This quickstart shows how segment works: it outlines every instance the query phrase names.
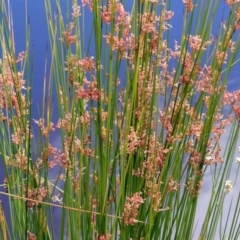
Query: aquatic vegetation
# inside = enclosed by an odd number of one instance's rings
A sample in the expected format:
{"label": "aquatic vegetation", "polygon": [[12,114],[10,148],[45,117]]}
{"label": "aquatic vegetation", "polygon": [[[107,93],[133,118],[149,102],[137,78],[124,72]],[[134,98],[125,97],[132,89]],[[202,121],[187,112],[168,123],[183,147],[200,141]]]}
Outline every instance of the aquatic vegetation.
{"label": "aquatic vegetation", "polygon": [[[44,0],[50,45],[49,74],[43,81],[42,103],[39,118],[32,117],[32,109],[37,107],[32,100],[34,83],[31,71],[32,64],[37,64],[37,59],[31,59],[32,50],[27,37],[25,52],[16,53],[14,45],[15,41],[11,22],[10,5],[3,2],[0,11],[0,48],[2,52],[0,67],[0,151],[5,173],[5,177],[0,194],[9,196],[9,210],[0,206],[0,229],[1,239],[144,239],[227,239],[239,239],[240,190],[236,185],[239,173],[239,154],[237,150],[240,116],[240,93],[238,82],[234,91],[229,90],[228,85],[232,68],[239,64],[240,31],[240,1],[195,1],[187,0],[181,1],[183,11],[181,23],[174,25],[175,1],[148,0],[142,1],[98,0],[67,1],[67,7],[63,10],[59,0],[52,1]],[[213,27],[223,4],[226,11],[217,30]],[[229,207],[224,204],[227,197],[237,191],[238,199],[233,199]],[[209,200],[203,206],[201,196],[207,188]],[[182,31],[178,39],[174,39],[176,28]],[[26,36],[30,36],[31,32],[26,20]],[[6,211],[10,212],[10,222],[5,219]],[[56,111],[58,120],[53,120]],[[52,99],[56,95],[56,105]]]}

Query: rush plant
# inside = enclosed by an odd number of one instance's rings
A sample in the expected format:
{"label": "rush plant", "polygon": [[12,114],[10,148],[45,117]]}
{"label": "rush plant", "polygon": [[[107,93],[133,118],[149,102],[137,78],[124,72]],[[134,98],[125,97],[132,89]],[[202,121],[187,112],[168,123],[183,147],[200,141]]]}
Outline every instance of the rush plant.
{"label": "rush plant", "polygon": [[[121,239],[147,240],[194,239],[208,240],[219,239],[240,239],[240,191],[238,181],[240,157],[237,153],[240,116],[240,83],[236,82],[234,91],[229,90],[232,69],[239,65],[240,33],[240,1],[202,0],[179,0],[182,8],[175,11],[183,11],[181,22],[177,26],[173,24],[176,12],[172,11],[177,1],[153,0],[101,0],[67,0],[63,7],[60,0],[44,0],[48,29],[50,55],[46,62],[46,73],[43,82],[42,102],[38,117],[32,116],[32,109],[39,107],[34,105],[34,79],[31,66],[38,66],[29,40],[31,35],[26,2],[26,50],[20,53],[15,52],[14,28],[12,28],[11,1],[0,0],[0,50],[1,54],[0,71],[0,145],[1,161],[5,175],[1,185],[0,196],[8,196],[9,207],[0,206],[0,239],[39,239],[96,239],[100,240]],[[226,9],[221,20],[216,30],[216,21],[222,8]],[[204,190],[208,190],[208,201],[202,202]],[[177,39],[173,37],[175,29],[182,30]]]}

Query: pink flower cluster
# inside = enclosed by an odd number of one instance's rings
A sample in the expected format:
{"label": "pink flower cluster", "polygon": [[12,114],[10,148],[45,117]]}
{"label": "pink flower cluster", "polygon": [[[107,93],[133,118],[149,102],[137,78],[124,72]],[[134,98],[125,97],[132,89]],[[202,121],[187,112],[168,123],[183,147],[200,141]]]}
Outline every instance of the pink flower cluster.
{"label": "pink flower cluster", "polygon": [[126,197],[126,202],[124,206],[123,217],[123,221],[125,225],[134,225],[137,220],[138,212],[140,207],[144,202],[143,198],[141,196],[142,193],[140,192],[136,192],[138,193],[134,193],[132,197]]}

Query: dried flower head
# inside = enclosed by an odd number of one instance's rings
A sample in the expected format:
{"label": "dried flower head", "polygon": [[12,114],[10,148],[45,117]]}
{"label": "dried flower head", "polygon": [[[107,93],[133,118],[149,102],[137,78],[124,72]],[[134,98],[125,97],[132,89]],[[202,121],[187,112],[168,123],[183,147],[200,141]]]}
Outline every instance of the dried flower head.
{"label": "dried flower head", "polygon": [[232,5],[238,2],[240,2],[240,0],[225,0],[226,5],[227,3],[231,8],[232,6]]}
{"label": "dried flower head", "polygon": [[231,180],[227,180],[225,184],[224,192],[226,193],[230,193],[231,192],[233,188],[232,181]]}
{"label": "dried flower head", "polygon": [[187,13],[193,11],[194,6],[192,2],[192,0],[183,0],[183,4],[184,3],[186,7]]}
{"label": "dried flower head", "polygon": [[72,7],[73,11],[72,16],[73,18],[77,18],[77,17],[81,16],[80,10],[80,6],[79,6],[75,3]]}
{"label": "dried flower head", "polygon": [[28,235],[27,240],[36,240],[37,239],[35,235],[35,234],[32,233],[28,231],[28,233],[27,231]]}
{"label": "dried flower head", "polygon": [[134,225],[135,222],[138,215],[138,211],[140,206],[144,201],[142,197],[141,196],[142,193],[140,192],[136,192],[131,198],[127,197],[126,198],[126,202],[124,206],[123,218],[124,224],[129,225]]}
{"label": "dried flower head", "polygon": [[236,163],[240,163],[240,158],[238,157],[236,157]]}

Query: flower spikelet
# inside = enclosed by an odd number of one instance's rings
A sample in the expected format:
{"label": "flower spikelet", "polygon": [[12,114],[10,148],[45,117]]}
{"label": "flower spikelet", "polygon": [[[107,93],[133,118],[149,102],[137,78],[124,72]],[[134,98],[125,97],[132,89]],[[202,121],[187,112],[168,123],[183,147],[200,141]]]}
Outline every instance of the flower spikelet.
{"label": "flower spikelet", "polygon": [[183,0],[184,5],[185,4],[187,12],[188,13],[192,11],[193,11],[194,5],[193,6],[192,0]]}
{"label": "flower spikelet", "polygon": [[129,140],[127,152],[130,154],[133,153],[140,144],[140,142],[137,136],[137,134],[134,130],[133,127],[130,127],[130,134],[127,136],[128,142]]}
{"label": "flower spikelet", "polygon": [[140,206],[144,201],[142,197],[141,196],[142,193],[141,192],[137,192],[130,198],[131,197],[126,197],[126,202],[124,206],[123,219],[125,225],[134,225],[135,222],[138,215],[138,211]]}
{"label": "flower spikelet", "polygon": [[72,16],[73,18],[77,18],[77,17],[81,16],[80,10],[80,6],[79,6],[75,3],[72,7],[73,11]]}
{"label": "flower spikelet", "polygon": [[226,193],[230,193],[231,192],[233,188],[232,181],[231,180],[227,180],[225,184],[224,192]]}

